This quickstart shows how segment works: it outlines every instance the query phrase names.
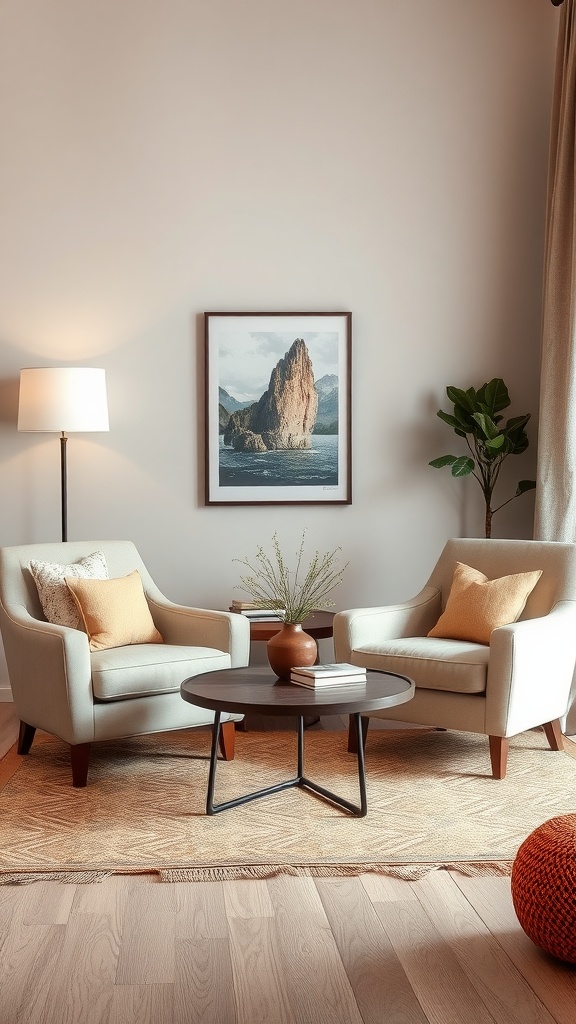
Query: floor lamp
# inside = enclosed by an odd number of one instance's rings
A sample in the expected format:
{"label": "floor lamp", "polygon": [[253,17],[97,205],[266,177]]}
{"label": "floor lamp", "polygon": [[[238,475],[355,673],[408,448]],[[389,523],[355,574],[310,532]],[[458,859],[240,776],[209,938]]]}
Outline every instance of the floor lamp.
{"label": "floor lamp", "polygon": [[90,367],[43,367],[21,369],[20,376],[18,431],[60,432],[62,541],[67,541],[67,479],[66,452],[67,432],[109,431],[106,385],[104,370]]}

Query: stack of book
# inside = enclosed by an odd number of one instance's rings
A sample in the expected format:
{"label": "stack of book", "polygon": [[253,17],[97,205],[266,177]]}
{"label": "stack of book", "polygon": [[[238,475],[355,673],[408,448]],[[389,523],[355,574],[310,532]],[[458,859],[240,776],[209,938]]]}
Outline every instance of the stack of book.
{"label": "stack of book", "polygon": [[284,610],[271,609],[267,609],[256,607],[254,603],[237,600],[233,600],[229,611],[240,613],[253,620],[264,621],[280,621]]}
{"label": "stack of book", "polygon": [[291,669],[290,681],[299,685],[316,688],[339,685],[361,684],[366,682],[366,669],[346,663],[335,663],[333,664],[320,664],[308,667],[295,667]]}

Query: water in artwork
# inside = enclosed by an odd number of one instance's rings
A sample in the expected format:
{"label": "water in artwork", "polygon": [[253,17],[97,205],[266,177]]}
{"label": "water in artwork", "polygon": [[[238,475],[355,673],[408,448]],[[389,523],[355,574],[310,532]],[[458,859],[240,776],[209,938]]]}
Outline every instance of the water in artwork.
{"label": "water in artwork", "polygon": [[230,447],[224,445],[222,434],[219,440],[219,485],[225,487],[267,487],[338,486],[338,435],[313,435],[311,449],[284,450],[273,450],[265,452],[239,452]]}

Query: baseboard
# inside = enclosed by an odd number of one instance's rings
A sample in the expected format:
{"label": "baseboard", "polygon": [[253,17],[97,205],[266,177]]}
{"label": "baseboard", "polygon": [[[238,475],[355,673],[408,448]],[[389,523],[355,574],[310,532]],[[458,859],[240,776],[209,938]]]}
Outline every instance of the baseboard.
{"label": "baseboard", "polygon": [[0,685],[0,703],[11,702],[13,701],[11,690],[9,685]]}

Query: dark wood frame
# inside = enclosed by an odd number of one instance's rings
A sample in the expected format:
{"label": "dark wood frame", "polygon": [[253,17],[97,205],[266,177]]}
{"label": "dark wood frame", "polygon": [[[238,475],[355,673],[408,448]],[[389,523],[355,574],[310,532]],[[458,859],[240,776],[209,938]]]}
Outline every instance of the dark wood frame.
{"label": "dark wood frame", "polygon": [[[351,369],[352,315],[350,311],[316,312],[204,312],[205,368],[205,505],[346,505],[352,503]],[[338,364],[340,410],[338,439],[342,449],[339,455],[340,479],[336,488],[330,488],[330,493],[337,490],[337,497],[322,494],[329,489],[320,486],[274,488],[275,492],[283,491],[287,494],[270,496],[271,488],[246,486],[238,489],[239,497],[232,493],[234,489],[222,487],[215,480],[218,464],[218,399],[219,375],[213,350],[215,346],[216,318],[246,318],[246,329],[249,330],[249,318],[256,319],[265,331],[274,330],[274,324],[279,332],[286,332],[288,325],[295,338],[313,330],[313,321],[317,319],[316,330],[330,320],[339,322],[339,347],[343,352]]]}

